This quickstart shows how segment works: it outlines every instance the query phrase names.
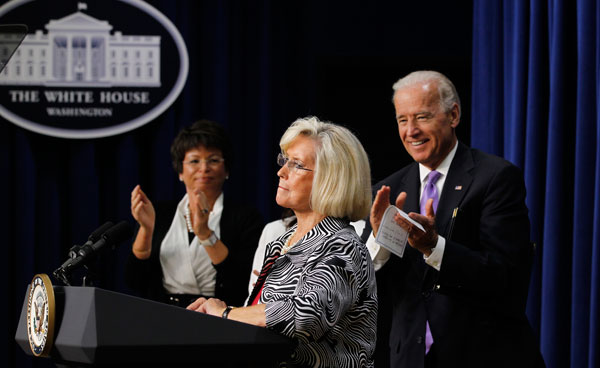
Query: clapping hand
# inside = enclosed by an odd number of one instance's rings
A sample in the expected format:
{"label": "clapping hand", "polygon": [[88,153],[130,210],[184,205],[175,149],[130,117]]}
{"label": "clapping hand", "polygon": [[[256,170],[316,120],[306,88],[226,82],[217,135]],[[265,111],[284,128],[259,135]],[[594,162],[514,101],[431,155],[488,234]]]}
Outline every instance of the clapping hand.
{"label": "clapping hand", "polygon": [[211,234],[211,230],[209,229],[208,224],[209,215],[210,211],[208,201],[206,196],[200,189],[196,189],[193,193],[189,194],[189,203],[192,220],[192,225],[194,232],[199,238],[204,239],[208,238]]}
{"label": "clapping hand", "polygon": [[[416,221],[422,225],[425,231],[419,229],[399,214],[399,213],[395,215],[394,220],[396,223],[408,232],[408,242],[410,246],[418,250],[427,256],[430,256],[432,249],[437,245],[438,236],[435,225],[435,216],[433,208],[433,199],[429,199],[426,204],[426,214],[422,215],[418,213],[412,212],[408,214],[410,218]],[[396,205],[401,210],[406,198],[406,193],[402,192],[398,197]]]}
{"label": "clapping hand", "polygon": [[151,202],[146,195],[141,189],[140,185],[137,185],[134,189],[131,194],[131,213],[135,220],[139,223],[141,227],[152,232],[154,227],[155,219],[155,211],[153,206]]}
{"label": "clapping hand", "polygon": [[[377,191],[375,199],[372,206],[370,216],[370,220],[373,231],[373,235],[376,236],[378,230],[385,212],[390,205],[390,187],[385,185],[384,185]],[[404,204],[406,197],[406,192],[401,192],[396,199],[396,207],[401,209]]]}

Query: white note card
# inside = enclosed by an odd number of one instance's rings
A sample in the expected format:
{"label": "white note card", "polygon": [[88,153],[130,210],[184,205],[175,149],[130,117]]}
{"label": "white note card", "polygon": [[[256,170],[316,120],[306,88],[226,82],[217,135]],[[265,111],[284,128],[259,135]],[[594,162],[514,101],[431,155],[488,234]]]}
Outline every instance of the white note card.
{"label": "white note card", "polygon": [[398,213],[423,232],[425,230],[422,225],[409,217],[408,214],[394,206],[390,205],[385,212],[375,240],[379,244],[394,254],[401,258],[402,258],[406,245],[408,237],[408,233],[399,225],[394,220],[395,213]]}

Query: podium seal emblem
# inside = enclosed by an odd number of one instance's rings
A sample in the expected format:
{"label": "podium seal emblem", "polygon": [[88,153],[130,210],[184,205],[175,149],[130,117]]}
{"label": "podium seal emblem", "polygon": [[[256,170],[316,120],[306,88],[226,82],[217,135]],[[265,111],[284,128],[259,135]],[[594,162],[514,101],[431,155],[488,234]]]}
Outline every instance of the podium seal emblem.
{"label": "podium seal emblem", "polygon": [[50,278],[45,274],[36,274],[30,285],[27,308],[27,330],[30,347],[35,356],[41,356],[45,357],[49,355],[53,343],[55,318],[55,300],[53,287]]}

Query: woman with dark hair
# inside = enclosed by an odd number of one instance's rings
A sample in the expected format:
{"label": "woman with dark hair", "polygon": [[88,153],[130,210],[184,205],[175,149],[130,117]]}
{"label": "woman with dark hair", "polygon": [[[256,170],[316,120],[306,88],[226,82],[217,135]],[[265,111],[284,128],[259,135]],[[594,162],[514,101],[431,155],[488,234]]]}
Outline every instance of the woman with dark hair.
{"label": "woman with dark hair", "polygon": [[186,194],[179,202],[157,204],[156,209],[139,185],[133,189],[131,199],[131,211],[139,226],[128,262],[126,276],[128,285],[144,297],[184,307],[199,297],[215,297],[242,303],[245,299],[253,254],[264,224],[257,210],[225,199],[222,188],[231,168],[231,153],[228,138],[223,128],[213,121],[201,120],[181,130],[170,147],[173,166],[186,189]]}

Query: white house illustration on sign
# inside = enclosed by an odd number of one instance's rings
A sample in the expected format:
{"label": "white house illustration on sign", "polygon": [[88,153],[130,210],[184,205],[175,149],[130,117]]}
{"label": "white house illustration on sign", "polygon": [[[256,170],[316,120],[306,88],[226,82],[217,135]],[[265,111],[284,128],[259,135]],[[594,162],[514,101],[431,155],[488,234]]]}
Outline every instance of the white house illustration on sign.
{"label": "white house illustration on sign", "polygon": [[[109,34],[113,27],[106,21],[100,20],[78,11],[59,20],[51,20],[46,24],[47,34],[40,30],[27,35],[0,76],[0,85],[35,85],[73,87],[119,87],[123,86],[138,87],[160,87],[160,36],[141,35],[137,36],[125,36],[119,31]],[[0,55],[8,52],[10,40],[0,40]]]}

